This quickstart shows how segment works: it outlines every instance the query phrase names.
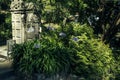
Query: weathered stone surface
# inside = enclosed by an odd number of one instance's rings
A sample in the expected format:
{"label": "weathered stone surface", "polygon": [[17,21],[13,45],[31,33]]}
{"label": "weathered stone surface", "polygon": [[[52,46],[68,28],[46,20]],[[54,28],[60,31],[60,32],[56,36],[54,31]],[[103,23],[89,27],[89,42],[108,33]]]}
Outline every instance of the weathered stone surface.
{"label": "weathered stone surface", "polygon": [[24,0],[12,0],[11,4],[11,8],[12,22],[12,32],[13,40],[17,40],[16,41],[17,44],[22,43],[27,40],[34,39],[36,35],[39,35],[39,21],[37,16],[34,11],[35,7],[33,3],[26,3],[22,1]]}

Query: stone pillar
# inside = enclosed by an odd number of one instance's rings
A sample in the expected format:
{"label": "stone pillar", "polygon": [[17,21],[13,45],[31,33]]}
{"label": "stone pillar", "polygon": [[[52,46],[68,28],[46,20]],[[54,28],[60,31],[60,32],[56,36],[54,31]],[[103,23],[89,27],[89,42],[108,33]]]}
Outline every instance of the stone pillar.
{"label": "stone pillar", "polygon": [[12,0],[11,4],[11,8],[12,24],[12,36],[13,40],[15,40],[17,44],[23,43],[24,41],[34,39],[36,35],[39,35],[39,23],[38,18],[36,14],[34,14],[35,12],[34,13],[35,9],[34,11],[35,8],[33,4],[34,3],[26,3],[21,0]]}
{"label": "stone pillar", "polygon": [[15,42],[19,44],[20,43],[24,42],[25,38],[24,34],[25,32],[25,27],[24,29],[25,26],[24,25],[25,23],[23,19],[25,14],[24,11],[24,4],[22,0],[13,0],[11,4],[11,10],[12,24],[12,36],[13,40],[17,41]]}
{"label": "stone pillar", "polygon": [[39,35],[39,27],[40,29],[39,25],[40,27],[39,22],[40,24],[38,17],[37,18],[35,7],[33,3],[27,3],[26,6],[27,11],[26,12],[27,15],[26,20],[26,39],[29,40],[37,38],[35,37]]}

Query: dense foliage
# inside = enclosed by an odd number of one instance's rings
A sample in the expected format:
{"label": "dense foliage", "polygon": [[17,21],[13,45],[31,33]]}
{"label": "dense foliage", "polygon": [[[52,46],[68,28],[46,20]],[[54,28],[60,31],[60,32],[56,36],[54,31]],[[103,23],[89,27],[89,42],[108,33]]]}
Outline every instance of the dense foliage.
{"label": "dense foliage", "polygon": [[[30,79],[32,74],[35,73],[43,73],[46,75],[50,75],[58,73],[65,72],[65,74],[71,73],[76,75],[81,76],[88,80],[97,80],[101,79],[105,80],[109,80],[113,79],[118,80],[120,79],[119,75],[120,75],[120,42],[120,32],[119,34],[120,28],[120,1],[118,0],[63,0],[22,0],[28,2],[33,2],[37,11],[37,14],[40,19],[41,26],[43,30],[41,34],[41,39],[23,43],[24,44],[17,44],[13,47],[13,51],[12,56],[14,60],[13,62],[14,64],[15,70],[25,75],[23,77]],[[7,39],[11,38],[11,18],[9,10],[10,1],[6,0],[0,0],[0,44]],[[54,27],[54,25],[50,25],[46,27],[46,23],[49,24],[53,23],[58,25],[58,28]],[[66,69],[67,66],[67,71]]]}
{"label": "dense foliage", "polygon": [[10,39],[11,37],[11,32],[12,34],[11,29],[12,29],[11,24],[11,15],[8,11],[10,2],[6,0],[0,0],[0,45],[5,43],[7,39]]}
{"label": "dense foliage", "polygon": [[[69,27],[65,27],[66,32],[61,32],[65,34],[61,34],[60,36],[61,31],[62,30],[58,28],[57,30],[49,30],[48,28],[48,32],[42,35],[42,37],[43,38],[32,41],[25,42],[24,44],[17,44],[13,47],[12,56],[14,60],[14,62],[13,62],[15,70],[24,75],[27,79],[31,79],[31,76],[36,73],[43,74],[49,76],[53,75],[54,74],[59,74],[63,72],[64,72],[64,76],[66,74],[74,74],[78,76],[83,77],[87,80],[99,80],[103,79],[105,80],[114,79],[115,75],[114,76],[115,70],[115,63],[112,54],[112,52],[109,47],[104,44],[99,40],[95,39],[93,35],[92,37],[91,34],[93,34],[93,30],[89,27],[89,29],[88,31],[87,25],[81,25],[77,23],[70,23],[70,24],[66,26],[70,26]],[[69,28],[72,27],[71,32],[69,32]],[[67,38],[67,43],[66,40],[66,36]],[[51,34],[48,33],[50,32]],[[84,29],[84,33],[83,31]],[[67,35],[66,33],[67,31]]]}
{"label": "dense foliage", "polygon": [[[39,15],[37,16],[41,16],[41,19],[43,19],[48,22],[59,23],[65,18],[69,19],[68,20],[67,22],[69,22],[69,20],[75,20],[82,24],[87,23],[94,29],[94,33],[99,37],[106,43],[108,43],[112,46],[118,46],[113,44],[115,43],[119,44],[119,37],[120,21],[119,19],[120,15],[120,1],[118,0],[92,0],[94,1],[86,0],[53,0],[35,0],[37,1],[33,0],[32,1],[37,7]],[[31,0],[24,0],[27,1],[31,2]],[[78,18],[75,17],[79,16],[78,17]],[[79,20],[76,20],[77,19]],[[117,35],[119,36],[116,36]]]}

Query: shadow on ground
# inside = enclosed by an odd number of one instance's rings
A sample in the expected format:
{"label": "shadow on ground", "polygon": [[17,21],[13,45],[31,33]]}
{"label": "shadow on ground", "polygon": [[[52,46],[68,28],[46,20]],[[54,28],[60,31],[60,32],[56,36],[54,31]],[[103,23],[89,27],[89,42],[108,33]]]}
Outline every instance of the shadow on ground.
{"label": "shadow on ground", "polygon": [[[7,60],[3,62],[0,62],[0,80],[15,80],[14,71],[12,67],[12,61],[9,61]],[[3,57],[3,56],[2,55],[2,57]]]}

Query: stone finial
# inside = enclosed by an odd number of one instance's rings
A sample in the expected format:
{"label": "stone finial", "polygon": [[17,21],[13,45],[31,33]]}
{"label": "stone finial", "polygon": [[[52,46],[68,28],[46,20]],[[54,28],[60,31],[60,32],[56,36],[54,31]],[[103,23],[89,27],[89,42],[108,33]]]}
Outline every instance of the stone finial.
{"label": "stone finial", "polygon": [[33,10],[35,7],[35,6],[31,1],[30,3],[26,3],[25,6],[25,8],[29,10]]}
{"label": "stone finial", "polygon": [[12,0],[11,5],[10,6],[11,10],[23,10],[24,8],[24,4],[22,0]]}

